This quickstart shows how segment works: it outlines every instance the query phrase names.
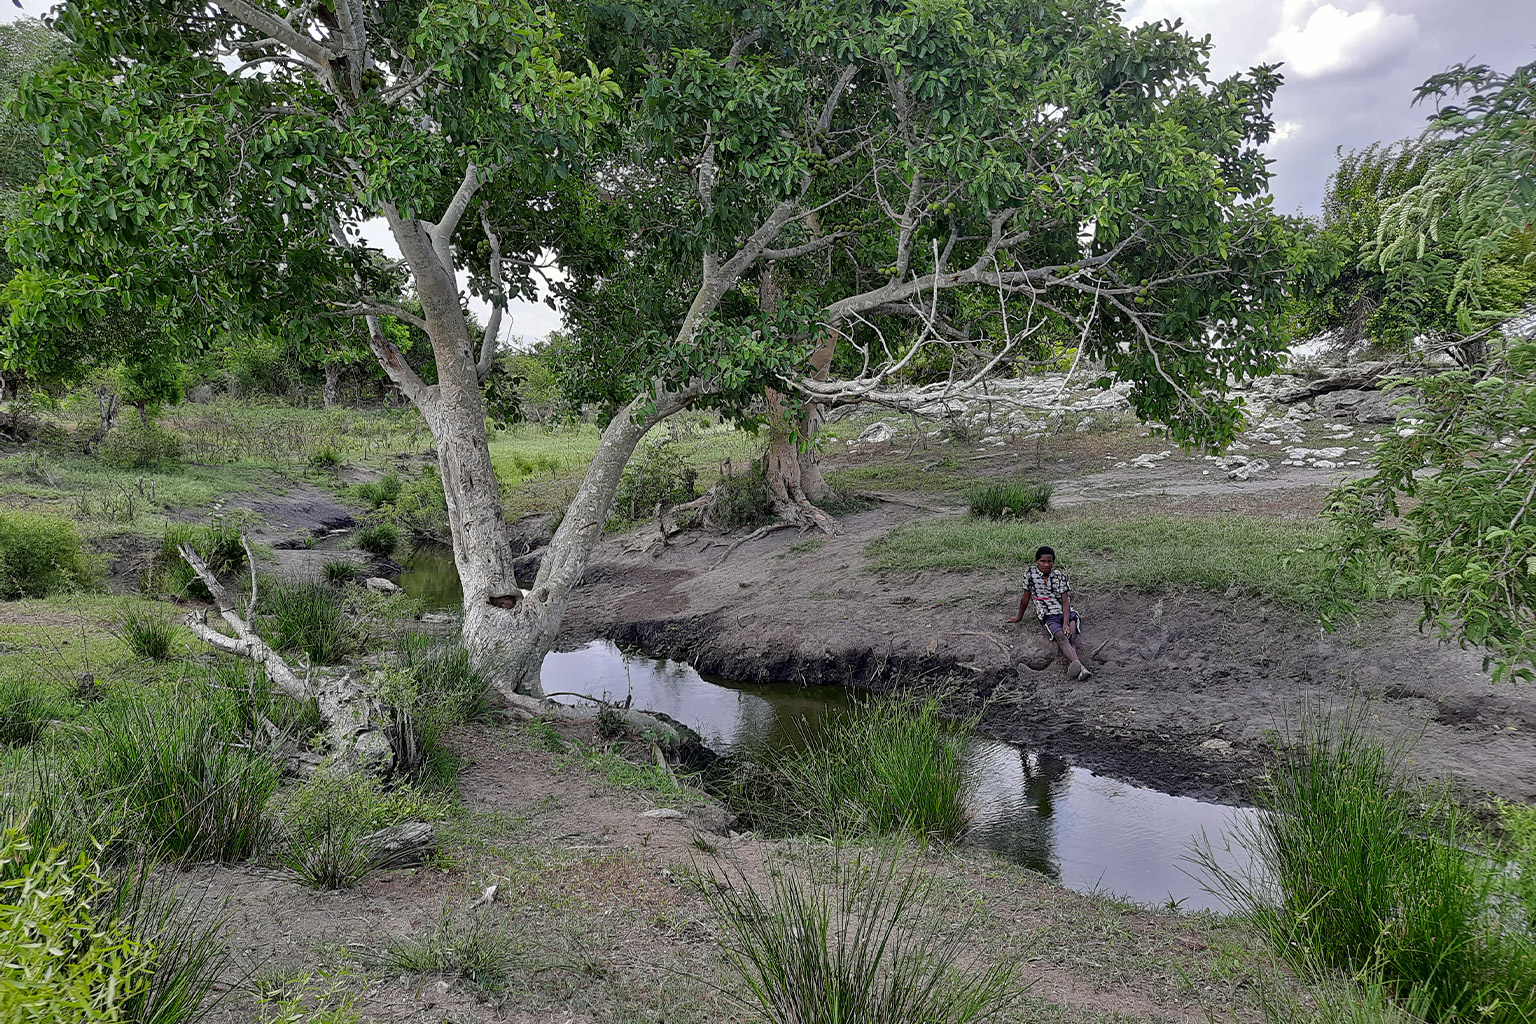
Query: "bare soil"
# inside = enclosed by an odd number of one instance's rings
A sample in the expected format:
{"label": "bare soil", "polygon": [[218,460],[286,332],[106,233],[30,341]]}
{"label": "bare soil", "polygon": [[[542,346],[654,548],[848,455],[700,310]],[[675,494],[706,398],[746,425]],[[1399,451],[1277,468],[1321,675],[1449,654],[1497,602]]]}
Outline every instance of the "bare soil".
{"label": "bare soil", "polygon": [[[954,498],[910,493],[903,500],[840,519],[841,532],[806,552],[794,530],[774,532],[726,553],[717,536],[684,536],[664,550],[645,546],[655,527],[608,540],[598,550],[567,616],[562,638],[573,644],[598,636],[691,663],[702,672],[736,680],[873,687],[958,685],[984,708],[983,729],[998,737],[1042,746],[1089,768],[1177,794],[1236,801],[1264,769],[1277,739],[1305,708],[1365,701],[1384,734],[1413,741],[1413,761],[1427,777],[1447,779],[1470,794],[1536,801],[1536,686],[1491,682],[1478,652],[1458,649],[1419,632],[1416,608],[1406,607],[1324,632],[1315,618],[1241,594],[1109,592],[1080,595],[1090,648],[1104,643],[1090,680],[1070,682],[1058,654],[1036,625],[1004,623],[1017,607],[1021,571],[997,576],[952,572],[877,573],[869,569],[865,546],[899,524],[963,511],[942,506]],[[1145,468],[1101,469],[1107,459],[1123,458],[1129,440],[1122,436],[1071,435],[1044,461],[1029,442],[988,455],[976,474],[1054,477],[1057,507],[1106,503],[1119,510],[1179,514],[1231,512],[1311,519],[1320,511],[1336,471],[1281,465],[1247,482],[1234,481],[1208,460],[1176,454]],[[831,457],[833,467],[882,459],[920,462],[927,454],[889,444],[886,450]],[[1131,436],[1129,446],[1157,452],[1157,442]]]}
{"label": "bare soil", "polygon": [[[297,999],[309,1013],[347,1006],[373,1024],[420,1022],[643,1022],[686,1024],[745,1019],[744,988],[726,966],[721,922],[703,899],[696,881],[704,873],[762,884],[767,870],[796,871],[824,879],[835,852],[823,842],[765,844],[748,835],[718,832],[723,812],[702,794],[670,803],[682,817],[646,817],[657,805],[657,794],[620,788],[547,747],[547,739],[512,726],[477,726],[455,737],[469,759],[460,781],[465,808],[442,832],[439,856],[427,867],[375,874],[353,890],[325,893],[306,889],[278,868],[204,866],[178,878],[183,891],[208,912],[222,906],[235,962],[214,1020],[233,1024],[277,1019],[280,999]],[[1183,915],[1070,892],[1047,878],[981,851],[931,848],[899,852],[903,864],[919,863],[936,887],[931,926],[952,929],[978,910],[967,955],[981,963],[1017,960],[1021,998],[1002,1020],[1022,1022],[1177,1022],[1261,1020],[1257,995],[1294,988],[1243,926],[1207,915]],[[456,936],[449,946],[467,950],[466,934],[502,949],[501,975],[486,985],[487,958],[480,959],[481,986],[464,970],[410,971],[391,964],[389,950],[418,947],[446,923]],[[567,729],[567,741],[596,743],[589,731]]]}

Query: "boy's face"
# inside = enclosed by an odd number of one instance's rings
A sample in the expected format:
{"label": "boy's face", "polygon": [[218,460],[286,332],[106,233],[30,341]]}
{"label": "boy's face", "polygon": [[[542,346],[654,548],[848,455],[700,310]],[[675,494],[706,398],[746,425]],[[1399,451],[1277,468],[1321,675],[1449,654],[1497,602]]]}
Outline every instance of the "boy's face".
{"label": "boy's face", "polygon": [[1037,559],[1036,564],[1042,574],[1049,576],[1054,566],[1055,559],[1053,554],[1044,554]]}

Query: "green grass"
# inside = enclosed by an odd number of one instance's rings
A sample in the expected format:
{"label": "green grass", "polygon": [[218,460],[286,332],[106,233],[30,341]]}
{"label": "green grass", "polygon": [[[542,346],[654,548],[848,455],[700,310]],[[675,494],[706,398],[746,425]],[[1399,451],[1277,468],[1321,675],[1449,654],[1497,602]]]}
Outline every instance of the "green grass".
{"label": "green grass", "polygon": [[355,546],[368,553],[387,557],[393,554],[400,542],[400,531],[393,523],[381,522],[368,525],[359,529],[355,536]]}
{"label": "green grass", "polygon": [[91,719],[95,740],[76,750],[79,784],[92,800],[121,807],[132,833],[177,860],[237,860],[259,848],[265,829],[263,808],[279,784],[281,766],[253,748],[239,728],[239,716],[230,699],[204,692],[184,691],[173,696],[137,694],[104,703]]}
{"label": "green grass", "polygon": [[1223,592],[1232,586],[1299,606],[1314,596],[1325,571],[1324,555],[1313,548],[1330,528],[1315,521],[1284,521],[1237,515],[1186,516],[1148,515],[1130,516],[1076,511],[1052,514],[1024,523],[959,520],[928,521],[899,527],[866,548],[871,568],[882,571],[961,570],[1017,575],[1031,562],[1038,545],[1054,546],[1059,564],[1071,571],[1074,587],[1127,589],[1154,592],[1183,587]]}
{"label": "green grass", "polygon": [[835,864],[830,884],[818,884],[793,868],[769,868],[765,882],[752,883],[743,872],[721,865],[697,874],[696,881],[724,929],[723,953],[747,994],[729,993],[755,1018],[775,1024],[842,1024],[908,1021],[950,1024],[988,1019],[1018,995],[1015,961],[977,963],[971,941],[974,917],[955,926],[936,928],[931,918],[943,900],[914,866],[903,871],[894,852],[871,863],[859,856]]}
{"label": "green grass", "polygon": [[288,655],[305,655],[313,665],[341,664],[360,649],[362,639],[347,612],[343,597],[331,587],[316,581],[296,581],[263,577],[259,584],[259,601],[254,625],[262,637],[277,650]]}
{"label": "green grass", "polygon": [[1536,1015],[1536,941],[1524,903],[1509,891],[1513,873],[1475,848],[1481,834],[1452,799],[1409,782],[1404,747],[1386,747],[1369,735],[1367,711],[1359,709],[1339,715],[1310,714],[1294,732],[1258,801],[1264,812],[1237,839],[1262,862],[1263,875],[1219,869],[1208,854],[1204,858],[1207,874],[1234,905],[1251,914],[1279,952],[1298,970],[1337,969],[1394,994],[1401,1007],[1432,1021],[1528,1022]]}
{"label": "green grass", "polygon": [[81,539],[72,523],[59,518],[0,508],[0,601],[26,597],[44,597],[51,593],[85,588],[94,582],[96,569],[82,547]]}
{"label": "green grass", "polygon": [[480,998],[490,1000],[505,994],[527,969],[531,959],[526,948],[504,930],[482,916],[474,916],[466,920],[456,919],[446,906],[437,925],[421,936],[391,940],[378,952],[366,958],[374,965],[393,973],[434,975],[461,980]]}
{"label": "green grass", "polygon": [[177,641],[180,631],[165,611],[129,606],[111,620],[109,629],[133,655],[159,661],[168,660],[178,649]]}
{"label": "green grass", "polygon": [[958,836],[964,829],[962,746],[971,726],[945,719],[935,698],[885,697],[856,700],[845,713],[827,718],[821,728],[792,749],[776,753],[728,784],[729,799],[739,812],[767,831],[778,835],[803,834],[826,836],[899,835]]}
{"label": "green grass", "polygon": [[460,760],[446,738],[453,728],[483,716],[487,711],[491,684],[473,668],[468,651],[455,642],[446,642],[416,634],[407,634],[397,647],[398,667],[387,675],[378,697],[391,721],[389,733],[397,768],[442,790],[453,787]]}
{"label": "green grass", "polygon": [[67,701],[60,695],[55,685],[31,675],[0,676],[0,745],[21,745],[33,743],[53,720],[68,717]]}
{"label": "green grass", "polygon": [[992,482],[974,486],[967,491],[972,516],[997,520],[1010,518],[1016,520],[1030,518],[1044,512],[1048,509],[1053,488],[1051,484],[1025,484],[1014,482]]}
{"label": "green grass", "polygon": [[447,801],[403,785],[386,791],[379,777],[362,771],[338,772],[322,769],[300,786],[281,795],[274,813],[281,836],[278,858],[304,883],[315,889],[332,890],[353,887],[374,871],[390,865],[374,845],[364,841],[367,834],[410,820],[439,820],[447,814]]}

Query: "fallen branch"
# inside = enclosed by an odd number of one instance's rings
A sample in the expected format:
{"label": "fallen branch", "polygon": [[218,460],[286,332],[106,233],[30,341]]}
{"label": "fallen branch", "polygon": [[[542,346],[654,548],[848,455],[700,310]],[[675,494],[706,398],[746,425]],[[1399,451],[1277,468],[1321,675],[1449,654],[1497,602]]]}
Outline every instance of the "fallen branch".
{"label": "fallen branch", "polygon": [[376,727],[375,701],[369,691],[353,680],[350,673],[320,679],[314,686],[309,678],[301,679],[284,658],[258,635],[247,620],[240,615],[234,600],[207,564],[187,543],[178,545],[178,552],[207,588],[221,617],[236,633],[232,637],[218,631],[208,622],[206,610],[191,613],[183,620],[193,634],[220,651],[248,658],[260,666],[277,691],[300,702],[313,696],[325,725],[331,749],[350,762],[390,762],[393,753],[383,732]]}
{"label": "fallen branch", "polygon": [[956,507],[943,507],[926,504],[898,495],[885,492],[865,491],[867,492],[856,492],[856,497],[879,502],[895,504],[943,515],[955,514],[964,510]]}

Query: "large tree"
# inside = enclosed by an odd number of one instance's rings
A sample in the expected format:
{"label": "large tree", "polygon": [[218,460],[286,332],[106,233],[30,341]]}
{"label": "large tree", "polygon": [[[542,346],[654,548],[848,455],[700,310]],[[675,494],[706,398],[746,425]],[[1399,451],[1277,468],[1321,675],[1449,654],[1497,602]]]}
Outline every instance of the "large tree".
{"label": "large tree", "polygon": [[[747,333],[795,365],[768,388],[769,486],[783,514],[809,516],[824,489],[813,446],[821,402],[862,401],[929,408],[1028,355],[1088,356],[1131,384],[1134,408],[1182,441],[1222,445],[1239,423],[1228,389],[1235,380],[1272,369],[1283,341],[1274,316],[1282,289],[1283,228],[1268,210],[1266,161],[1258,149],[1272,130],[1267,107],[1280,78],[1268,66],[1212,84],[1205,75],[1209,43],[1165,22],[1126,29],[1113,2],[1079,0],[1042,6],[995,0],[914,4],[781,2],[747,6],[662,2],[595,7],[589,33],[596,59],[621,74],[629,110],[611,160],[594,171],[609,244],[575,269],[567,285],[587,396],[621,404],[639,382],[659,376],[678,387],[697,372],[699,357],[679,359],[709,330]],[[615,330],[648,344],[617,350],[608,342]]]}
{"label": "large tree", "polygon": [[[68,356],[70,321],[99,302],[155,305],[238,325],[283,311],[296,331],[306,317],[399,315],[430,335],[438,382],[426,385],[374,326],[372,352],[435,432],[464,599],[464,642],[503,689],[537,691],[539,665],[610,511],[623,468],[645,431],[685,407],[706,402],[740,413],[772,386],[786,404],[845,398],[910,403],[903,375],[934,344],[975,352],[972,369],[932,384],[929,399],[979,379],[1028,338],[1069,339],[1133,383],[1132,402],[1183,440],[1221,442],[1240,422],[1230,382],[1275,366],[1282,341],[1269,312],[1281,289],[1282,233],[1264,197],[1267,103],[1278,81],[1271,68],[1210,85],[1203,78],[1207,44],[1165,24],[1125,30],[1114,3],[1080,0],[1045,6],[953,1],[909,7],[862,3],[595,7],[559,26],[546,9],[475,0],[262,5],[252,0],[80,0],[58,19],[76,44],[76,65],[30,88],[29,111],[50,125],[50,157],[29,218],[9,241],[24,270],[11,288],[13,333],[38,353]],[[477,341],[465,329],[455,270],[470,269],[470,289],[495,299],[522,287],[547,246],[568,255],[590,315],[580,317],[585,356],[616,410],[528,593],[519,590],[486,443],[480,387],[494,332]],[[382,300],[379,269],[349,229],[371,215],[388,222],[422,306],[418,316]],[[832,373],[835,346],[865,353],[848,377]],[[621,118],[604,119],[620,80],[628,88]]]}
{"label": "large tree", "polygon": [[1425,618],[1445,635],[1486,648],[1497,674],[1531,678],[1536,661],[1536,345],[1527,316],[1512,320],[1536,285],[1536,63],[1507,74],[1484,67],[1458,67],[1427,81],[1418,94],[1442,103],[1419,144],[1430,154],[1418,180],[1382,209],[1376,232],[1377,267],[1385,268],[1425,261],[1438,269],[1445,307],[1456,320],[1456,337],[1486,342],[1466,368],[1401,384],[1417,386],[1414,419],[1378,446],[1372,475],[1335,491],[1329,512],[1340,524],[1343,569],[1378,572],[1384,559],[1397,582],[1423,601]]}

